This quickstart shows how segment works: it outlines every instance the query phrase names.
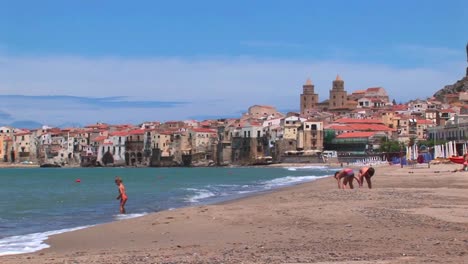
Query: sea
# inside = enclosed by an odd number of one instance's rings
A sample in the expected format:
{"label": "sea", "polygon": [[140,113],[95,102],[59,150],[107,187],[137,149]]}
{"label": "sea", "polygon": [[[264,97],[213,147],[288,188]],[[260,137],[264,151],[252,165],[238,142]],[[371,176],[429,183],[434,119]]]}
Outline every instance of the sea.
{"label": "sea", "polygon": [[[229,168],[225,167],[219,168],[8,168],[0,169],[0,256],[33,252],[49,247],[44,241],[51,235],[67,232],[99,224],[142,216],[151,213],[185,207],[217,203],[265,192],[278,188],[315,180],[332,174],[337,170],[326,166],[310,166],[306,167],[272,168]],[[128,199],[126,206],[127,214],[119,214],[118,190],[114,182],[115,176],[120,176],[126,188]]]}

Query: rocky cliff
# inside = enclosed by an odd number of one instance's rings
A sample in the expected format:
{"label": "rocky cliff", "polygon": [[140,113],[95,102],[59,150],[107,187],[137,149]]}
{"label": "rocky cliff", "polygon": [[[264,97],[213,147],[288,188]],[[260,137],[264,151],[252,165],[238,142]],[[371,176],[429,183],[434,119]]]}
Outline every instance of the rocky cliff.
{"label": "rocky cliff", "polygon": [[439,100],[443,102],[446,94],[453,94],[461,92],[468,92],[468,76],[466,76],[451,85],[447,85],[443,88],[436,92],[433,96]]}

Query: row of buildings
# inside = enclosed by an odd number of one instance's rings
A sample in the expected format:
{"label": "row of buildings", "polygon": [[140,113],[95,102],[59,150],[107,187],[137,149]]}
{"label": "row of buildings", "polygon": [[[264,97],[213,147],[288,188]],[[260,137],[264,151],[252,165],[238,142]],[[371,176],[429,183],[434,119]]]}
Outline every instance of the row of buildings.
{"label": "row of buildings", "polygon": [[457,98],[452,94],[442,101],[431,98],[424,100],[414,100],[404,104],[396,104],[390,101],[387,93],[383,87],[374,87],[348,93],[345,89],[344,81],[338,76],[333,82],[328,99],[321,102],[310,79],[303,85],[299,103],[300,112],[280,113],[274,106],[255,105],[239,118],[208,120],[201,121],[193,120],[161,122],[148,122],[137,125],[120,124],[116,125],[100,123],[79,128],[55,128],[46,126],[31,130],[4,126],[0,128],[0,158],[5,162],[16,162],[65,165],[70,166],[143,166],[222,165],[235,164],[240,165],[261,164],[288,159],[299,161],[311,160],[319,157],[324,150],[337,150],[342,154],[364,155],[377,151],[383,138],[401,141],[437,139],[462,140],[466,138],[468,125],[466,125],[468,94],[460,93]]}

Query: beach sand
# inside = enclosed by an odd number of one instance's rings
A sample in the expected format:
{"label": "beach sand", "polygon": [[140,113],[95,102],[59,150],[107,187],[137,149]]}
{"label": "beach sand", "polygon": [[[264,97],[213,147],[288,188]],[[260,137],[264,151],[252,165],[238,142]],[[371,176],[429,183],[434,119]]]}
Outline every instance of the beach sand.
{"label": "beach sand", "polygon": [[362,188],[351,190],[338,190],[334,179],[330,177],[264,194],[215,205],[193,207],[161,212],[138,218],[106,224],[53,236],[47,242],[52,247],[35,253],[0,257],[0,263],[229,263],[354,263],[359,264],[382,263],[468,263],[468,172],[450,172],[461,166],[452,164],[439,164],[430,166],[404,167],[387,165],[378,167],[373,178],[374,189]]}

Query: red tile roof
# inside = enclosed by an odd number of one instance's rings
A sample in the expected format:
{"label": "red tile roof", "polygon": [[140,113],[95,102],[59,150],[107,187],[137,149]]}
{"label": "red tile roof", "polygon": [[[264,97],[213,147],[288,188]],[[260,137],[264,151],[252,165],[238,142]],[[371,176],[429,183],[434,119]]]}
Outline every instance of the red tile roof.
{"label": "red tile roof", "polygon": [[199,133],[218,133],[215,130],[206,128],[193,128],[192,131]]}
{"label": "red tile roof", "polygon": [[366,124],[383,124],[383,121],[378,119],[361,119],[345,118],[341,118],[337,120],[336,119],[335,123],[349,124],[353,123]]}
{"label": "red tile roof", "polygon": [[417,124],[434,124],[433,121],[424,119],[419,119],[421,120],[417,120]]}
{"label": "red tile roof", "polygon": [[116,131],[111,133],[108,135],[113,136],[117,136],[121,137],[128,136],[129,132],[128,134],[128,131]]}
{"label": "red tile roof", "polygon": [[332,124],[326,127],[326,129],[328,129],[340,131],[373,131],[375,132],[380,131],[384,131],[384,132],[388,131],[392,131],[395,129],[392,129],[384,125],[378,124],[348,124],[342,125],[336,124]]}
{"label": "red tile roof", "polygon": [[383,88],[381,87],[373,87],[371,88],[367,88],[367,92],[377,92],[381,89]]}
{"label": "red tile roof", "polygon": [[376,132],[352,132],[348,133],[345,133],[337,136],[336,138],[367,138],[372,136],[376,134]]}
{"label": "red tile roof", "polygon": [[95,138],[94,141],[95,142],[103,141],[108,138],[106,137],[108,136],[99,136]]}
{"label": "red tile roof", "polygon": [[142,135],[146,132],[145,131],[141,129],[138,129],[130,131],[127,133],[130,135]]}
{"label": "red tile roof", "polygon": [[409,108],[405,105],[399,104],[401,105],[393,105],[392,108],[393,111],[401,111],[406,110]]}

